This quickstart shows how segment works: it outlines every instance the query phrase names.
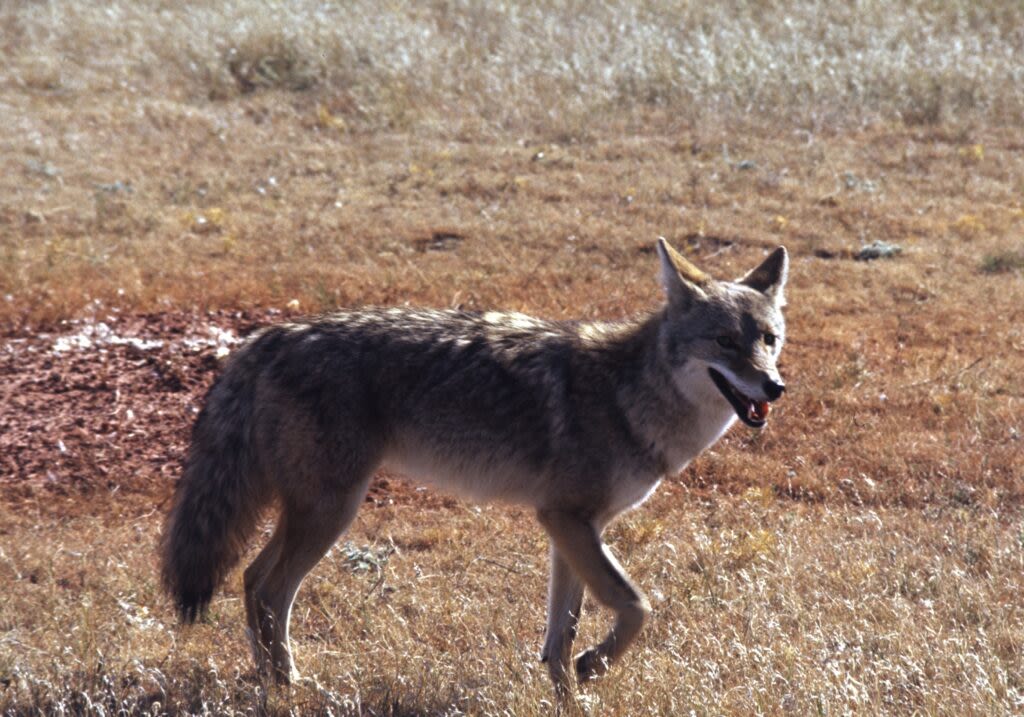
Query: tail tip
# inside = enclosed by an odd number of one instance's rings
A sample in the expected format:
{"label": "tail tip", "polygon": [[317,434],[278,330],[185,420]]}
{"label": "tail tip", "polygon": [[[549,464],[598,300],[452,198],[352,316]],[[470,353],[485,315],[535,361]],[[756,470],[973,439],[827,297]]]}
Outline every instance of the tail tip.
{"label": "tail tip", "polygon": [[193,624],[203,618],[206,614],[212,598],[212,591],[201,594],[197,593],[193,594],[181,594],[177,596],[175,605],[177,614],[183,624]]}
{"label": "tail tip", "polygon": [[192,591],[183,590],[170,592],[174,599],[174,608],[182,624],[189,625],[196,623],[206,617],[207,611],[213,598],[213,590],[206,590]]}

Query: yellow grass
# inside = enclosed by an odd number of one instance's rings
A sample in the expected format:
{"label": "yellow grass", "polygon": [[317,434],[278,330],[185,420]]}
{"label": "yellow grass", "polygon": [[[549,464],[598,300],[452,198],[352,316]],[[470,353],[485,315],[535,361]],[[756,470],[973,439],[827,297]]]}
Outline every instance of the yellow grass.
{"label": "yellow grass", "polygon": [[[7,590],[1,610],[3,703],[10,710],[82,711],[90,703],[111,712],[149,709],[387,714],[546,714],[552,690],[537,656],[542,639],[545,543],[520,510],[402,507],[364,510],[346,539],[314,572],[301,591],[292,625],[298,665],[310,682],[265,693],[250,670],[238,576],[216,600],[207,623],[181,631],[158,591],[151,552],[159,521],[149,513],[123,522],[85,516],[65,521],[5,514],[5,525],[22,539],[5,542],[0,567]],[[846,713],[994,715],[1019,712],[1022,698],[1024,535],[1021,522],[971,507],[850,509],[787,503],[756,492],[741,497],[701,499],[672,484],[611,531],[610,539],[628,569],[653,599],[654,617],[637,650],[585,695],[595,714],[825,714]],[[611,617],[588,601],[580,640],[594,641]],[[384,564],[359,570],[346,555],[371,545]]]}
{"label": "yellow grass", "polygon": [[[781,242],[793,255],[783,371],[789,390],[764,433],[735,431],[610,531],[610,543],[654,604],[654,617],[637,650],[585,694],[592,714],[1011,714],[1024,712],[1024,481],[1021,468],[1024,349],[1022,73],[1024,10],[1016,3],[677,3],[409,3],[277,3],[23,2],[0,6],[0,325],[27,332],[88,312],[297,305],[308,312],[364,303],[506,308],[555,317],[618,317],[658,305],[653,240],[662,235],[716,276],[736,276]],[[127,501],[103,494],[2,504],[0,519],[0,712],[12,714],[177,711],[362,714],[547,714],[551,692],[536,656],[542,639],[546,547],[530,516],[513,509],[424,500],[364,509],[351,532],[300,591],[293,627],[298,667],[317,682],[266,692],[252,676],[235,575],[216,599],[208,622],[180,631],[157,587],[153,550],[168,484],[154,473],[152,495]],[[875,239],[901,245],[898,257],[862,263],[852,256]],[[588,602],[580,646],[600,636],[610,616]],[[380,564],[357,570],[362,547]]]}

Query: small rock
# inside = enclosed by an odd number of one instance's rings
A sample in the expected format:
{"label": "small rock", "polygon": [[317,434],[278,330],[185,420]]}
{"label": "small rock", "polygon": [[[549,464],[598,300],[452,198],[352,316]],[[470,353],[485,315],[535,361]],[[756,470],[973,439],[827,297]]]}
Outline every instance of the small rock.
{"label": "small rock", "polygon": [[96,185],[97,190],[112,194],[123,193],[130,194],[134,192],[133,186],[130,181],[124,182],[119,180],[109,184],[105,184],[101,183]]}
{"label": "small rock", "polygon": [[875,240],[869,244],[864,246],[855,254],[854,259],[861,261],[868,261],[881,258],[892,258],[902,253],[902,247],[896,244],[879,240]]}
{"label": "small rock", "polygon": [[36,174],[50,178],[55,178],[61,174],[60,170],[56,167],[46,162],[42,162],[34,159],[30,159],[25,162],[25,169],[31,173]]}
{"label": "small rock", "polygon": [[877,182],[859,177],[851,172],[844,172],[842,178],[846,188],[849,190],[859,190],[868,193],[874,193],[878,188]]}

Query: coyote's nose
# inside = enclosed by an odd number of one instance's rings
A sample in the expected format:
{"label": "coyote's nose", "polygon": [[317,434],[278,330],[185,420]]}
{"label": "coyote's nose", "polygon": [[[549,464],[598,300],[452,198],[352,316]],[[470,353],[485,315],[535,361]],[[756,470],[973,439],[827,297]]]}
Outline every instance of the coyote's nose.
{"label": "coyote's nose", "polygon": [[763,388],[770,401],[774,401],[778,399],[785,390],[785,385],[773,380],[768,380],[763,383]]}

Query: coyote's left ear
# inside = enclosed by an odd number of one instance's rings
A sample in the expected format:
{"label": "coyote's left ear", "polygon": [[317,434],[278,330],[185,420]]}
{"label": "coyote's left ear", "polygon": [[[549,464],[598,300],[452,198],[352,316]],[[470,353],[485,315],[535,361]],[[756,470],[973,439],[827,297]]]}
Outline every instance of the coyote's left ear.
{"label": "coyote's left ear", "polygon": [[785,304],[783,291],[788,275],[788,255],[786,249],[781,246],[775,250],[756,268],[738,281],[738,282],[763,293],[774,300],[780,306]]}

